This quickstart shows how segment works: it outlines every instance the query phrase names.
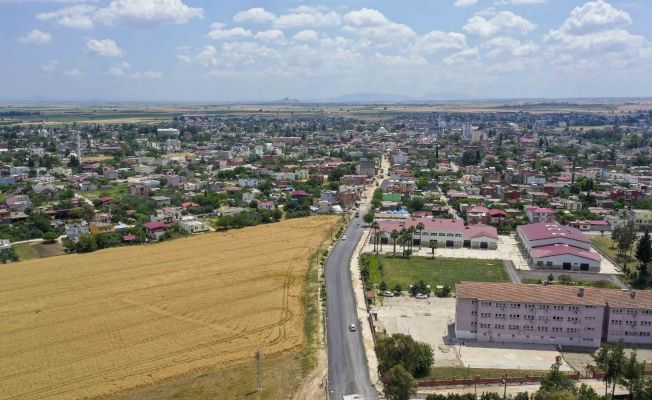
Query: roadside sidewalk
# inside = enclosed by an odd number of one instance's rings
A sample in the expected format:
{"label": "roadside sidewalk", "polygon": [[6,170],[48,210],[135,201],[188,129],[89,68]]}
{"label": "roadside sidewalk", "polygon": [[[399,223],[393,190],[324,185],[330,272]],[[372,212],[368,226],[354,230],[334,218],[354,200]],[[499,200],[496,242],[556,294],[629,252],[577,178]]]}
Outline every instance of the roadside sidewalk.
{"label": "roadside sidewalk", "polygon": [[374,342],[373,337],[369,323],[369,315],[367,311],[365,295],[362,285],[362,280],[359,265],[359,258],[361,253],[370,233],[370,229],[364,229],[363,233],[351,259],[350,269],[358,318],[361,322],[361,331],[369,372],[371,382],[380,394],[383,390],[378,373],[378,362],[374,348]]}

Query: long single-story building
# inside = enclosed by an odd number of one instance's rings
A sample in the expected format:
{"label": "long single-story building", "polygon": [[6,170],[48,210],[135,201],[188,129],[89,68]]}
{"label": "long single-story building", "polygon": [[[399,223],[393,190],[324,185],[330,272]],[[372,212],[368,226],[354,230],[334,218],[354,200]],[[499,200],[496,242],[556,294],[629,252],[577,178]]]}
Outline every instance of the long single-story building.
{"label": "long single-story building", "polygon": [[463,221],[459,219],[406,218],[402,220],[381,220],[377,221],[380,227],[379,229],[383,234],[381,242],[385,244],[393,243],[391,237],[391,232],[395,230],[399,232],[403,229],[416,228],[421,223],[424,227],[421,232],[415,231],[412,237],[414,245],[429,246],[430,241],[435,240],[438,248],[461,248],[463,247],[481,249],[497,249],[498,236],[496,228],[491,226],[480,224],[465,226]]}
{"label": "long single-story building", "polygon": [[572,271],[599,272],[602,259],[599,253],[592,251],[592,246],[590,241],[582,232],[575,228],[561,225],[555,222],[543,222],[539,223],[524,225],[517,227],[517,231],[521,244],[526,252],[531,266],[538,269],[546,269]]}

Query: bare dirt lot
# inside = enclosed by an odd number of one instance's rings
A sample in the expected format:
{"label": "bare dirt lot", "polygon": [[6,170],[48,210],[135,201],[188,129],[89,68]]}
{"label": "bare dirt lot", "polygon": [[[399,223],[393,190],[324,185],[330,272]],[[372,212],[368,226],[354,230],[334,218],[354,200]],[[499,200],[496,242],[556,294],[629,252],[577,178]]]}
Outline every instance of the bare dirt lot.
{"label": "bare dirt lot", "polygon": [[[390,334],[399,333],[409,334],[415,339],[429,343],[435,352],[435,367],[448,367],[452,366],[478,368],[544,370],[548,370],[559,353],[554,346],[523,344],[491,343],[466,340],[462,341],[455,338],[454,328],[455,318],[455,298],[429,298],[425,300],[418,300],[411,297],[402,296],[391,298],[384,298],[381,305],[376,306],[380,331]],[[572,369],[564,363],[561,369],[567,371]]]}
{"label": "bare dirt lot", "polygon": [[336,217],[319,217],[292,220],[223,233],[215,233],[153,245],[103,250],[91,254],[62,256],[11,264],[0,268],[0,378],[0,398],[7,400],[30,399],[76,399],[121,393],[134,388],[152,385],[180,376],[216,369],[252,359],[256,349],[261,348],[265,356],[289,353],[301,349],[305,343],[302,295],[310,259],[326,237]]}

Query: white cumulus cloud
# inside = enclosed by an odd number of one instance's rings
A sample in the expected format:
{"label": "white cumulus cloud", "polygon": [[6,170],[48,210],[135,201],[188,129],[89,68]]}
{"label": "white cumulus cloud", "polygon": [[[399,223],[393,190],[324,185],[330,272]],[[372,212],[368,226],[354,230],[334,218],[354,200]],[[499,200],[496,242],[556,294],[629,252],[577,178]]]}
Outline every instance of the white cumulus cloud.
{"label": "white cumulus cloud", "polygon": [[114,40],[108,39],[89,39],[86,41],[86,45],[89,50],[101,56],[106,57],[117,57],[122,56],[123,52],[118,46]]}
{"label": "white cumulus cloud", "polygon": [[257,32],[254,37],[256,39],[266,41],[279,43],[285,41],[285,37],[282,30],[274,29],[269,30]]}
{"label": "white cumulus cloud", "polygon": [[54,71],[57,67],[59,65],[59,61],[57,60],[51,60],[41,65],[41,69],[43,72],[50,73]]}
{"label": "white cumulus cloud", "polygon": [[248,30],[241,27],[237,27],[229,29],[224,29],[225,25],[221,23],[214,23],[211,25],[211,29],[208,34],[208,37],[215,40],[219,40],[237,38],[244,38],[252,36],[252,32]]}
{"label": "white cumulus cloud", "polygon": [[457,0],[454,2],[454,6],[459,7],[468,7],[477,4],[478,0]]}
{"label": "white cumulus cloud", "polygon": [[162,79],[164,75],[162,72],[148,70],[143,72],[138,72],[132,73],[129,77],[132,79],[136,80],[155,79]]}
{"label": "white cumulus cloud", "polygon": [[82,4],[81,5],[77,5],[65,7],[56,11],[37,14],[36,18],[43,21],[48,21],[52,20],[64,27],[76,29],[90,29],[94,26],[93,15],[97,8],[95,6]]}
{"label": "white cumulus cloud", "polygon": [[627,12],[620,10],[601,0],[593,2],[588,2],[580,7],[575,7],[568,18],[561,25],[560,30],[564,32],[577,34],[588,33],[598,30],[602,30],[606,28],[612,28],[621,27],[632,23],[632,19]]}
{"label": "white cumulus cloud", "polygon": [[522,34],[527,34],[535,29],[536,25],[525,18],[518,15],[510,11],[502,11],[492,16],[486,16],[476,15],[470,18],[464,26],[463,29],[467,32],[475,36],[487,37],[496,35],[500,33],[511,32]]}
{"label": "white cumulus cloud", "polygon": [[416,36],[416,33],[407,25],[391,21],[383,14],[376,9],[363,8],[359,10],[352,11],[344,15],[343,20],[345,26],[343,30],[349,33],[353,33],[368,39],[376,40],[380,39],[389,41],[402,40]]}
{"label": "white cumulus cloud", "polygon": [[341,22],[341,16],[335,12],[323,11],[319,9],[310,7],[300,7],[293,10],[288,14],[280,15],[274,20],[273,25],[278,28],[298,28],[307,26],[314,27],[339,26]]}
{"label": "white cumulus cloud", "polygon": [[314,41],[318,40],[319,36],[319,33],[313,30],[302,30],[294,35],[292,38],[293,40],[298,41],[307,42]]}
{"label": "white cumulus cloud", "polygon": [[95,17],[99,20],[108,25],[154,26],[165,23],[180,24],[187,23],[190,19],[203,18],[203,8],[198,8],[190,7],[180,0],[112,0],[107,7],[98,10]]}
{"label": "white cumulus cloud", "polygon": [[464,34],[455,32],[432,31],[417,38],[412,46],[412,50],[423,53],[429,54],[447,50],[461,50],[467,48],[466,38]]}
{"label": "white cumulus cloud", "polygon": [[233,21],[240,23],[248,22],[257,23],[261,23],[270,22],[276,19],[276,15],[272,13],[267,11],[264,8],[257,7],[251,8],[245,11],[241,11],[235,14]]}
{"label": "white cumulus cloud", "polygon": [[17,41],[22,44],[33,44],[42,45],[49,44],[52,40],[52,34],[36,29],[34,29],[25,35],[18,38]]}

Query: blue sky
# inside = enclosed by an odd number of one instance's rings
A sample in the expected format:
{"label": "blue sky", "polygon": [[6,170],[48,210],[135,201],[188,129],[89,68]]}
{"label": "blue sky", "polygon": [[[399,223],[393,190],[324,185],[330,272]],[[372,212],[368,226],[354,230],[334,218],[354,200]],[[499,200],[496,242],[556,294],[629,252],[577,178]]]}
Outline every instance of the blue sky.
{"label": "blue sky", "polygon": [[417,98],[431,93],[453,92],[481,98],[554,97],[652,96],[652,0],[441,0],[265,1],[173,0],[0,0],[0,99],[211,101],[293,98],[305,100],[323,100],[350,93],[375,92],[399,94]]}

